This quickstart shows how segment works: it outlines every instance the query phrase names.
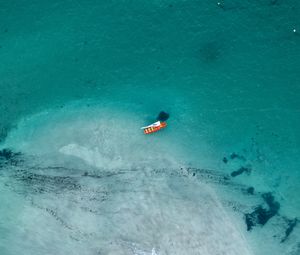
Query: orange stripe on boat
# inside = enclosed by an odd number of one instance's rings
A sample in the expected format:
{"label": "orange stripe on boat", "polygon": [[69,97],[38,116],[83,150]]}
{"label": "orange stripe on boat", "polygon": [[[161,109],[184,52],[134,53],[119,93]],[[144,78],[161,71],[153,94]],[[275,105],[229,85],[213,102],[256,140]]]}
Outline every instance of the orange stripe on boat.
{"label": "orange stripe on boat", "polygon": [[167,125],[167,123],[165,122],[161,122],[159,126],[155,127],[152,127],[144,129],[144,134],[149,134],[159,131],[161,129],[166,127]]}

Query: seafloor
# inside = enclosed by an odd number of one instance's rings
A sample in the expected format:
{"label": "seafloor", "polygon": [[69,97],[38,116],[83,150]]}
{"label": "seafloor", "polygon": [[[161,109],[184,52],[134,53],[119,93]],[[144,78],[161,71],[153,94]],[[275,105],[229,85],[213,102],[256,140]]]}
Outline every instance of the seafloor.
{"label": "seafloor", "polygon": [[[0,3],[0,247],[0,255],[64,255],[69,254],[92,255],[166,254],[237,255],[296,255],[300,254],[300,15],[300,0],[233,0],[229,1],[195,0],[84,0],[16,0],[4,1]],[[162,109],[169,113],[168,127],[156,134],[145,136],[139,128],[151,123]]]}

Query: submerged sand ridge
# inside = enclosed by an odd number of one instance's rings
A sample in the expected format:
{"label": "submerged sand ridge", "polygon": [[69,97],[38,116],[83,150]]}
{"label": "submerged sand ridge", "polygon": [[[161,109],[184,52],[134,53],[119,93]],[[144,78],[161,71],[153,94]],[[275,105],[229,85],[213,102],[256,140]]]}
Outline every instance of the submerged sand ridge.
{"label": "submerged sand ridge", "polygon": [[[63,110],[55,109],[44,112],[23,120],[15,130],[9,134],[4,145],[12,150],[2,150],[1,187],[6,207],[10,207],[13,212],[10,216],[4,212],[3,222],[7,222],[6,228],[13,226],[5,237],[10,239],[5,248],[10,250],[10,242],[18,240],[20,245],[14,249],[21,249],[29,254],[45,250],[50,254],[55,253],[62,254],[77,249],[87,254],[101,253],[108,254],[167,254],[196,254],[200,251],[204,254],[241,254],[257,254],[260,249],[262,255],[270,244],[281,252],[280,245],[284,240],[282,248],[288,247],[291,240],[295,240],[298,230],[297,225],[290,227],[285,223],[284,216],[274,213],[262,228],[259,219],[261,211],[256,210],[255,206],[261,206],[263,212],[269,213],[267,206],[271,208],[277,203],[264,191],[239,182],[237,178],[248,174],[242,171],[233,175],[220,170],[206,169],[199,167],[187,167],[189,155],[173,147],[179,141],[172,138],[172,130],[168,129],[149,139],[141,133],[137,124],[140,117],[130,112],[114,110],[97,106],[85,108],[79,103],[68,107]],[[244,162],[245,157],[235,153],[222,159],[224,166],[238,161]],[[265,234],[270,240],[256,248],[256,238],[261,238],[260,229],[265,229]],[[25,233],[32,238],[24,244],[22,238]],[[271,227],[275,222],[279,223],[275,231]],[[251,227],[251,231],[247,232],[247,220]],[[271,232],[278,235],[273,241]],[[287,252],[297,249],[294,245]],[[14,226],[14,219],[18,220],[18,225]],[[52,244],[48,250],[48,243]]]}
{"label": "submerged sand ridge", "polygon": [[[138,138],[129,136],[130,129],[122,133],[123,125],[113,126],[110,118],[87,121],[87,117],[78,117],[78,111],[68,114],[55,114],[50,117],[53,113],[41,114],[26,121],[8,138],[5,145],[22,152],[21,155],[7,152],[5,158],[7,163],[1,174],[1,188],[6,194],[5,203],[12,208],[18,225],[9,231],[6,250],[13,241],[19,244],[14,250],[29,254],[45,251],[49,254],[64,254],[75,249],[86,254],[154,254],[199,254],[219,254],[226,249],[226,254],[252,254],[243,235],[226,212],[216,195],[206,184],[188,178],[188,171],[178,168],[181,163],[177,161],[171,150],[166,150],[169,141],[162,136],[160,140],[144,141],[145,137],[141,134]],[[10,203],[14,197],[22,200],[22,210],[16,209],[21,205]],[[125,118],[120,115],[117,123],[128,121],[129,115]],[[24,233],[31,238],[23,242]],[[43,120],[44,126],[36,127]],[[8,227],[14,221],[7,221]]]}

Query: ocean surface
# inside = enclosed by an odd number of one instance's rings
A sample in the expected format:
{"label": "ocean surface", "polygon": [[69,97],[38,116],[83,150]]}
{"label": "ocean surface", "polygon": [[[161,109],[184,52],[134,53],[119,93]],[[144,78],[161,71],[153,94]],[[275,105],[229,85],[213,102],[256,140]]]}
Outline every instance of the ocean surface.
{"label": "ocean surface", "polygon": [[[0,0],[0,255],[62,255],[69,254],[92,255],[194,255],[300,255],[300,0],[151,0],[64,0],[14,0],[6,1]],[[152,135],[144,135],[140,127],[153,123],[161,110],[170,113],[167,128]]]}

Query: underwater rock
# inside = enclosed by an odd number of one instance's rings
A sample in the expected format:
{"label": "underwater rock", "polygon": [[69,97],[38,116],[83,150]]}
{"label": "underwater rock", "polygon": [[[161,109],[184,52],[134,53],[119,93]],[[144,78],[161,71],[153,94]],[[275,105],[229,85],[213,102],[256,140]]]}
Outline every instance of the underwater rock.
{"label": "underwater rock", "polygon": [[15,156],[17,156],[21,154],[22,153],[15,153],[9,149],[5,149],[7,148],[0,150],[0,159],[3,158],[1,159],[9,160],[13,158]]}
{"label": "underwater rock", "polygon": [[223,163],[227,164],[230,160],[238,159],[239,160],[246,161],[246,158],[243,156],[233,152],[234,153],[231,153],[229,157],[224,156],[222,160],[223,162]]}
{"label": "underwater rock", "polygon": [[277,209],[277,211],[275,212],[277,212],[280,206],[278,202],[276,202],[274,197],[271,192],[267,192],[269,193],[264,193],[263,192],[262,197],[270,208],[272,210]]}
{"label": "underwater rock", "polygon": [[261,206],[258,206],[253,212],[249,214],[245,214],[247,227],[247,231],[250,231],[254,226],[258,224],[262,225],[262,226],[266,224],[270,218],[274,216],[270,211],[266,209]]}
{"label": "underwater rock", "polygon": [[231,153],[230,158],[233,159],[237,159],[245,161],[246,160],[244,156],[234,153]]}
{"label": "underwater rock", "polygon": [[284,238],[282,238],[281,243],[285,242],[294,229],[297,224],[298,220],[297,218],[296,218],[292,220],[288,220],[288,228],[286,229]]}
{"label": "underwater rock", "polygon": [[236,176],[240,175],[245,172],[248,174],[252,173],[251,172],[251,168],[249,167],[242,167],[237,170],[232,172],[231,175],[232,177],[236,177]]}
{"label": "underwater rock", "polygon": [[0,169],[7,166],[8,165],[12,166],[16,166],[23,162],[23,159],[19,157],[17,157],[21,155],[21,153],[19,152],[16,153],[9,149],[4,149],[0,150]]}
{"label": "underwater rock", "polygon": [[157,119],[159,121],[165,121],[169,118],[169,114],[163,111],[161,111],[158,116]]}
{"label": "underwater rock", "polygon": [[4,149],[0,151],[0,157],[5,158],[3,159],[7,159],[6,160],[11,158],[13,154],[11,150],[7,149]]}
{"label": "underwater rock", "polygon": [[247,189],[247,193],[253,195],[254,193],[254,189],[255,191],[254,187],[250,187]]}
{"label": "underwater rock", "polygon": [[266,209],[262,207],[264,206],[261,205],[255,208],[253,212],[251,213],[246,213],[245,216],[245,220],[247,227],[247,231],[250,231],[254,226],[258,224],[263,226],[264,225],[274,216],[277,214],[279,209],[280,209],[280,205],[279,203],[275,201],[274,196],[270,193],[265,193],[261,195],[263,196],[262,197],[268,206],[270,208]]}

